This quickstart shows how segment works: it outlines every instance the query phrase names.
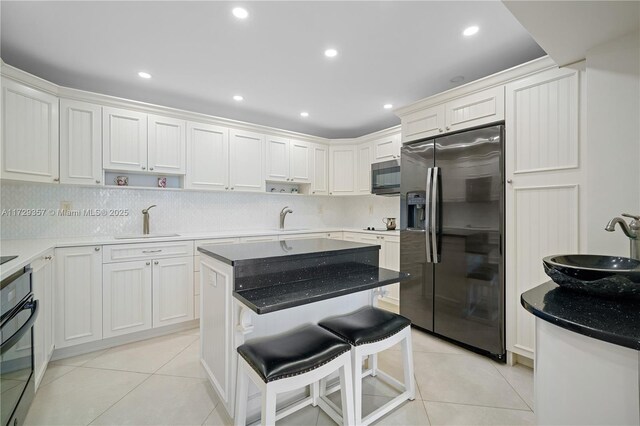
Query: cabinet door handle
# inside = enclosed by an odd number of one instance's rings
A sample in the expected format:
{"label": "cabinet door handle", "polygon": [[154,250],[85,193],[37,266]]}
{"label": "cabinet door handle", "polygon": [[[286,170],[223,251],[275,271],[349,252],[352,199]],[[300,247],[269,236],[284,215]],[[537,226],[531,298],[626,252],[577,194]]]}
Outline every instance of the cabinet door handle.
{"label": "cabinet door handle", "polygon": [[157,261],[154,261],[154,264],[157,265],[159,264],[159,261],[155,260]]}
{"label": "cabinet door handle", "polygon": [[150,253],[157,253],[162,252],[162,249],[159,249],[155,250],[144,250],[141,252],[145,254]]}
{"label": "cabinet door handle", "polygon": [[147,267],[149,264],[150,266],[150,262],[146,262]]}
{"label": "cabinet door handle", "polygon": [[442,130],[444,129],[440,128],[438,129],[439,133],[442,133],[444,131]]}
{"label": "cabinet door handle", "polygon": [[146,167],[142,166],[141,168],[142,170],[146,170]]}
{"label": "cabinet door handle", "polygon": [[513,180],[511,179],[507,179],[507,183],[512,184],[513,182]]}
{"label": "cabinet door handle", "polygon": [[95,247],[94,250],[97,251],[95,252],[100,251],[100,247]]}
{"label": "cabinet door handle", "polygon": [[450,129],[450,127],[448,126],[446,126],[446,130],[449,131]]}
{"label": "cabinet door handle", "polygon": [[228,190],[229,188],[230,187],[225,187],[225,190]]}
{"label": "cabinet door handle", "polygon": [[59,182],[60,179],[58,178],[53,178],[54,183],[55,182]]}
{"label": "cabinet door handle", "polygon": [[95,180],[96,185],[97,184],[100,184],[101,182],[101,180]]}
{"label": "cabinet door handle", "polygon": [[51,260],[52,258],[52,256],[44,256],[44,260]]}
{"label": "cabinet door handle", "polygon": [[149,170],[154,170],[154,168],[152,167],[150,167]]}

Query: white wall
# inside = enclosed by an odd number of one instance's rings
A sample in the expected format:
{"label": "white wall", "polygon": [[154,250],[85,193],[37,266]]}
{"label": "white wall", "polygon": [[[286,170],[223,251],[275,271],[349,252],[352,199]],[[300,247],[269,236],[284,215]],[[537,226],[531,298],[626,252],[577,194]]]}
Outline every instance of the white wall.
{"label": "white wall", "polygon": [[587,168],[588,172],[586,189],[587,205],[587,250],[591,253],[629,255],[629,240],[618,230],[612,234],[604,230],[607,221],[623,212],[640,214],[640,33],[635,33],[593,48],[587,52],[586,62],[587,70]]}
{"label": "white wall", "polygon": [[342,207],[343,223],[345,227],[360,229],[361,228],[373,227],[377,229],[384,229],[386,225],[382,222],[382,218],[389,217],[395,217],[397,220],[397,229],[399,229],[399,214],[400,207],[399,202],[399,196],[391,196],[387,197],[383,196],[368,195],[349,197],[342,197]]}

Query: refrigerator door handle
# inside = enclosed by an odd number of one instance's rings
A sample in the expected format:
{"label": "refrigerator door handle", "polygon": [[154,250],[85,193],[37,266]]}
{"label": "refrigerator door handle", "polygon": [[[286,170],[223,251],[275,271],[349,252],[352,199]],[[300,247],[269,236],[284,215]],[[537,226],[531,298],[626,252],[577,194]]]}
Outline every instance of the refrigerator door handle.
{"label": "refrigerator door handle", "polygon": [[438,202],[437,204],[438,196],[438,187],[439,171],[439,167],[434,167],[433,170],[432,188],[431,195],[431,217],[430,224],[432,251],[432,263],[439,263],[438,253],[437,236],[438,227],[436,222],[437,220]]}
{"label": "refrigerator door handle", "polygon": [[[427,176],[425,197],[429,202],[429,208],[428,212],[426,212],[428,216],[427,219],[428,224],[425,228],[426,255],[426,261],[430,263],[432,262],[431,245],[432,226],[431,219],[431,211],[433,207],[431,203],[432,177],[433,168],[427,168]],[[425,203],[425,209],[427,207]]]}

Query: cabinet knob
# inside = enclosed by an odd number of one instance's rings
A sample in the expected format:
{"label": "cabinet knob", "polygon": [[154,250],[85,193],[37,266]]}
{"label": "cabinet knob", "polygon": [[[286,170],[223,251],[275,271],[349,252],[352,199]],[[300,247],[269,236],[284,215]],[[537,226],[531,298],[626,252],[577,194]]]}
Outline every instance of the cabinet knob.
{"label": "cabinet knob", "polygon": [[315,194],[317,192],[313,191],[312,190],[312,194]]}
{"label": "cabinet knob", "polygon": [[507,183],[512,184],[513,182],[513,180],[511,179],[507,179]]}
{"label": "cabinet knob", "polygon": [[229,188],[230,187],[225,187],[225,190],[228,190]]}
{"label": "cabinet knob", "polygon": [[142,166],[141,168],[142,170],[146,170],[146,167]]}
{"label": "cabinet knob", "polygon": [[47,260],[51,260],[52,258],[52,256],[45,256],[44,259]]}
{"label": "cabinet knob", "polygon": [[152,167],[150,167],[149,170],[154,170],[154,168]]}
{"label": "cabinet knob", "polygon": [[157,265],[159,264],[159,261],[154,261],[154,264]]}
{"label": "cabinet knob", "polygon": [[58,178],[53,178],[54,183],[55,182],[59,182],[60,179]]}
{"label": "cabinet knob", "polygon": [[146,263],[147,266],[151,264],[150,263],[148,260]]}
{"label": "cabinet knob", "polygon": [[95,180],[96,185],[97,184],[100,184],[101,182],[101,180]]}
{"label": "cabinet knob", "polygon": [[100,251],[100,247],[95,247],[94,250],[97,251],[95,252]]}
{"label": "cabinet knob", "polygon": [[448,126],[446,126],[446,130],[449,131],[450,129],[450,127]]}
{"label": "cabinet knob", "polygon": [[234,190],[234,187],[231,187],[231,190]]}
{"label": "cabinet knob", "polygon": [[442,130],[444,129],[440,128],[437,130],[441,133],[444,131]]}
{"label": "cabinet knob", "polygon": [[330,192],[329,194],[332,195],[334,193]]}

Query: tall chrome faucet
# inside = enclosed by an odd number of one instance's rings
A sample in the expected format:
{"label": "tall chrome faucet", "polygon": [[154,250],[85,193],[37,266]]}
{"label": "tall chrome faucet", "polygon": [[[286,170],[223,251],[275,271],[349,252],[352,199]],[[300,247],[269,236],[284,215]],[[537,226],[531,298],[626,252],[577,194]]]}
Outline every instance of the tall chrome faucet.
{"label": "tall chrome faucet", "polygon": [[280,215],[280,224],[279,229],[282,230],[284,229],[284,224],[286,216],[289,213],[293,213],[293,211],[287,206],[286,206],[281,210]]}
{"label": "tall chrome faucet", "polygon": [[630,256],[631,258],[640,260],[640,216],[623,213],[622,216],[633,219],[628,224],[625,220],[619,217],[616,217],[609,221],[605,228],[606,231],[613,232],[616,224],[619,224],[623,232],[630,240]]}
{"label": "tall chrome faucet", "polygon": [[156,205],[152,205],[142,210],[143,218],[143,234],[145,235],[149,234],[149,210],[154,207],[156,207]]}

